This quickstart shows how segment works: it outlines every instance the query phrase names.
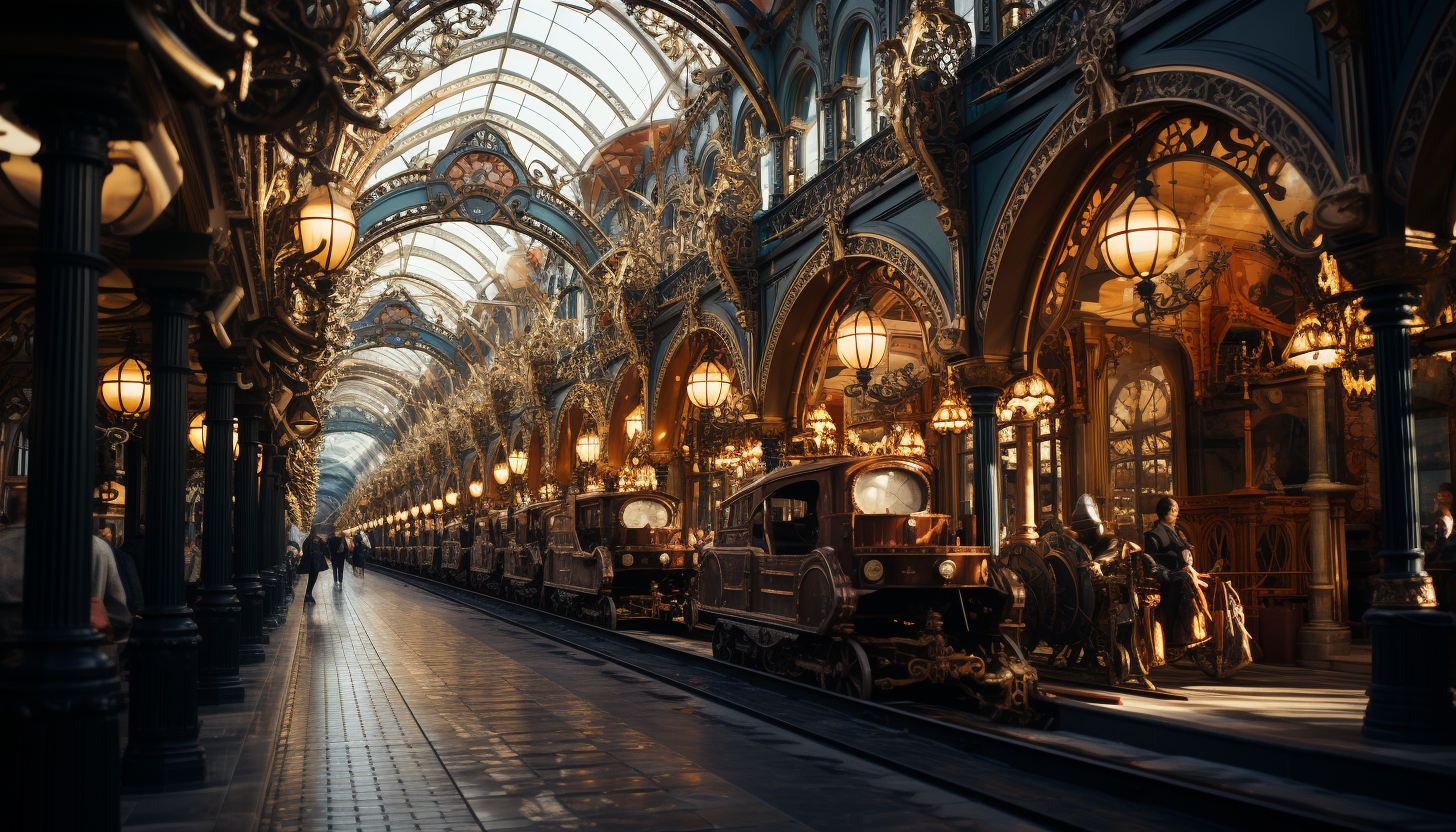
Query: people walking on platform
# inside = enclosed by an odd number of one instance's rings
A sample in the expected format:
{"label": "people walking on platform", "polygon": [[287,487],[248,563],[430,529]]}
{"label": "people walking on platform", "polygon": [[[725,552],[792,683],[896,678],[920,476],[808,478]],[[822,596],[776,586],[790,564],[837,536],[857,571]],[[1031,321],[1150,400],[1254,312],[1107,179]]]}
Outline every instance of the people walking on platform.
{"label": "people walking on platform", "polygon": [[341,586],[343,581],[343,571],[348,555],[348,545],[346,539],[336,530],[328,542],[328,548],[333,570],[334,582]]}
{"label": "people walking on platform", "polygon": [[356,533],[354,540],[353,559],[354,573],[356,577],[362,577],[367,558],[370,548],[368,537],[361,531]]}
{"label": "people walking on platform", "polygon": [[300,569],[308,574],[308,583],[306,588],[305,603],[316,603],[312,593],[319,573],[328,567],[325,543],[318,534],[314,533],[304,542],[302,559],[300,565]]}

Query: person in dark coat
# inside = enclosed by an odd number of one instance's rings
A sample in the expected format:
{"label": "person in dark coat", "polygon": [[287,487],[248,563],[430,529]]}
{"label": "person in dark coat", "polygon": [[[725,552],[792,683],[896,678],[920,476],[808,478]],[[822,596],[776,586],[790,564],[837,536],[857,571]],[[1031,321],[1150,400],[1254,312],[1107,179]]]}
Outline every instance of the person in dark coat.
{"label": "person in dark coat", "polygon": [[308,574],[308,582],[305,595],[305,603],[316,603],[312,593],[319,573],[328,567],[327,549],[324,542],[318,534],[314,533],[304,542],[302,559],[300,565],[300,569]]}
{"label": "person in dark coat", "polygon": [[1179,507],[1175,500],[1166,496],[1157,503],[1158,522],[1144,533],[1144,549],[1156,564],[1154,575],[1161,587],[1162,600],[1155,611],[1163,628],[1165,643],[1170,647],[1187,646],[1204,641],[1207,637],[1207,608],[1200,589],[1208,586],[1193,567],[1192,546],[1177,527]]}
{"label": "person in dark coat", "polygon": [[347,540],[336,530],[328,542],[328,547],[333,569],[334,582],[341,586],[343,581],[343,570],[348,558]]}

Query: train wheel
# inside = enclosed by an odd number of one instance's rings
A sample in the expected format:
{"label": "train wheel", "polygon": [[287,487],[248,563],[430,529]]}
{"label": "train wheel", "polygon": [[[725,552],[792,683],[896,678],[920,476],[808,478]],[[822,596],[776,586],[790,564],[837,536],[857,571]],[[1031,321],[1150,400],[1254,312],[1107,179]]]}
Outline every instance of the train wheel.
{"label": "train wheel", "polygon": [[873,691],[870,665],[867,655],[861,645],[856,640],[848,639],[836,644],[833,650],[832,677],[830,681],[835,692],[854,698],[866,700],[870,699]]}
{"label": "train wheel", "polygon": [[601,618],[602,626],[613,631],[617,629],[617,608],[614,600],[610,597],[604,597],[599,604],[599,610]]}

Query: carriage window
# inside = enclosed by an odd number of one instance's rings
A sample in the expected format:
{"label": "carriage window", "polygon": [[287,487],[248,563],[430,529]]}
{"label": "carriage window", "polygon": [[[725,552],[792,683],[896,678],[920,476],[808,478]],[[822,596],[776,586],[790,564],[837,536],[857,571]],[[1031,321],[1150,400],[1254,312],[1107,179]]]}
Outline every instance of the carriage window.
{"label": "carriage window", "polygon": [[784,522],[802,519],[808,512],[808,501],[787,498],[775,497],[769,500],[770,518],[775,522]]}
{"label": "carriage window", "polygon": [[886,468],[863,472],[856,478],[853,492],[855,505],[864,514],[910,514],[923,510],[926,505],[927,490],[922,479],[912,472],[896,468]]}
{"label": "carriage window", "polygon": [[782,488],[770,497],[767,502],[770,527],[771,548],[774,554],[803,554],[812,551],[817,546],[818,526],[816,507],[819,490],[818,482],[809,481],[794,483]]}
{"label": "carriage window", "polygon": [[589,505],[578,507],[577,512],[577,521],[579,526],[584,526],[590,528],[599,528],[601,524],[601,506],[597,502]]}
{"label": "carriage window", "polygon": [[624,505],[622,512],[622,524],[628,528],[664,528],[668,526],[670,521],[670,513],[668,507],[662,503],[655,500],[633,500]]}

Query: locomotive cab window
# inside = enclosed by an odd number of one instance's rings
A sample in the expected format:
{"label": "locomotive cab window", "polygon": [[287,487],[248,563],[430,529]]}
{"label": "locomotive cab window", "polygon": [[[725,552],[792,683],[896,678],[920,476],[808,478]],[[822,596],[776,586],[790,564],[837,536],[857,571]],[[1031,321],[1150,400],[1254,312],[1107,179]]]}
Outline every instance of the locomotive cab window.
{"label": "locomotive cab window", "polygon": [[925,509],[928,491],[924,479],[909,471],[898,468],[885,468],[866,471],[856,476],[853,492],[855,507],[863,514],[912,514]]}
{"label": "locomotive cab window", "polygon": [[583,550],[591,550],[601,543],[602,534],[601,529],[601,503],[591,503],[586,505],[578,506],[576,522],[579,544]]}
{"label": "locomotive cab window", "polygon": [[671,513],[666,505],[656,500],[640,499],[627,502],[622,509],[622,525],[627,528],[665,528],[669,526],[671,519]]}
{"label": "locomotive cab window", "polygon": [[767,501],[772,554],[805,554],[817,547],[818,529],[817,504],[819,485],[814,481],[795,483],[778,490]]}

